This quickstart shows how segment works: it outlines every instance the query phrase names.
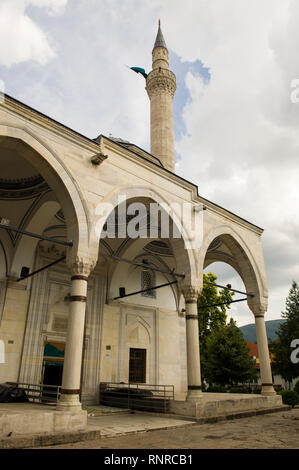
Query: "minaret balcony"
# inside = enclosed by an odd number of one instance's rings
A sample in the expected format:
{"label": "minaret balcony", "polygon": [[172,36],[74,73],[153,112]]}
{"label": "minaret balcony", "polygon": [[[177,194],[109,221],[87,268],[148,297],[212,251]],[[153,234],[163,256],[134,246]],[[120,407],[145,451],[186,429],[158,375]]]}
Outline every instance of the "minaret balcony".
{"label": "minaret balcony", "polygon": [[150,98],[154,93],[159,93],[162,91],[169,93],[172,97],[176,90],[176,78],[174,73],[167,69],[162,68],[158,68],[151,71],[148,76],[146,80],[146,89]]}

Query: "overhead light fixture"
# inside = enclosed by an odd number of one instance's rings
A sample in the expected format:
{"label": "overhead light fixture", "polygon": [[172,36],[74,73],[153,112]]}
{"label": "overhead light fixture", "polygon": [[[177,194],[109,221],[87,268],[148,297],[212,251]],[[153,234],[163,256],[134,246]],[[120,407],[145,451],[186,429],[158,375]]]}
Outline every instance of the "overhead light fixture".
{"label": "overhead light fixture", "polygon": [[193,207],[194,212],[198,213],[207,209],[207,207],[202,204],[200,204]]}
{"label": "overhead light fixture", "polygon": [[10,225],[10,220],[6,218],[2,217],[0,217],[0,224],[2,225],[6,225],[6,226]]}
{"label": "overhead light fixture", "polygon": [[24,265],[21,269],[20,277],[22,278],[23,277],[27,277],[30,271],[30,268],[25,266]]}
{"label": "overhead light fixture", "polygon": [[94,155],[90,160],[93,165],[97,166],[101,164],[102,162],[108,158],[108,156],[103,154],[102,152],[99,153]]}
{"label": "overhead light fixture", "polygon": [[119,290],[119,297],[124,297],[126,294],[125,288],[124,287],[120,287]]}

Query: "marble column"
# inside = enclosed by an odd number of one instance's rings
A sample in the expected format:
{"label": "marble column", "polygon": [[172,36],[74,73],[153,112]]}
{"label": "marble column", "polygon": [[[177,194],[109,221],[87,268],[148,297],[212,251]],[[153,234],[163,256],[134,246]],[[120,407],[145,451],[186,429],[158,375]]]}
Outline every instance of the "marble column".
{"label": "marble column", "polygon": [[266,329],[264,317],[265,309],[259,306],[257,307],[250,307],[255,317],[256,333],[258,349],[260,364],[260,374],[261,378],[262,388],[261,394],[267,396],[276,395],[273,385],[270,358]]}
{"label": "marble column", "polygon": [[68,327],[65,352],[63,373],[61,395],[60,399],[57,405],[57,410],[64,411],[73,411],[81,410],[80,395],[80,389],[82,362],[84,332],[88,277],[93,267],[89,261],[81,260],[74,263],[71,267],[71,288],[70,307],[68,321]]}
{"label": "marble column", "polygon": [[198,318],[197,301],[199,293],[198,289],[192,286],[183,287],[183,294],[185,298],[186,308],[186,333],[187,355],[188,390],[187,400],[195,400],[201,396],[201,382],[200,359],[199,333],[198,324]]}

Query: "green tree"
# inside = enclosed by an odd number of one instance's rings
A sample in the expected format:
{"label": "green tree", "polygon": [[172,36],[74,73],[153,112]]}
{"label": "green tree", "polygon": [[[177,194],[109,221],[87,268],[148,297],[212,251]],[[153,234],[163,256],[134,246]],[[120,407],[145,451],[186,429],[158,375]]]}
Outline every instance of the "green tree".
{"label": "green tree", "polygon": [[282,312],[282,316],[286,321],[281,324],[277,332],[278,338],[277,342],[272,343],[271,347],[271,351],[273,355],[272,360],[272,372],[277,375],[281,375],[283,379],[290,383],[295,378],[299,377],[299,362],[296,363],[291,360],[291,356],[293,349],[291,346],[291,342],[295,339],[299,339],[299,287],[295,281],[293,281],[289,294],[286,300],[286,305],[285,312]]}
{"label": "green tree", "polygon": [[205,353],[203,359],[203,364],[205,372],[205,379],[209,384],[226,385],[231,386],[240,383],[245,383],[256,378],[257,372],[255,366],[255,362],[249,354],[249,349],[246,345],[242,333],[236,325],[232,318],[226,326],[221,325],[212,330],[207,339]]}
{"label": "green tree", "polygon": [[[198,298],[199,335],[201,353],[204,353],[207,338],[213,329],[219,326],[225,326],[226,324],[227,316],[226,311],[230,308],[230,304],[222,305],[218,304],[224,304],[228,302],[232,302],[234,293],[226,289],[223,289],[218,292],[217,287],[213,285],[218,277],[211,272],[207,274],[203,274],[203,278],[204,282],[202,291]],[[208,281],[211,284],[207,284]]]}
{"label": "green tree", "polygon": [[203,274],[203,288],[201,293],[198,298],[198,311],[199,333],[200,350],[201,360],[201,372],[203,383],[206,381],[206,371],[205,369],[206,359],[207,340],[212,331],[218,327],[223,327],[226,325],[227,315],[227,311],[230,307],[230,303],[233,299],[234,293],[226,289],[217,290],[219,289],[214,285],[217,280],[217,276],[210,272],[207,274]]}

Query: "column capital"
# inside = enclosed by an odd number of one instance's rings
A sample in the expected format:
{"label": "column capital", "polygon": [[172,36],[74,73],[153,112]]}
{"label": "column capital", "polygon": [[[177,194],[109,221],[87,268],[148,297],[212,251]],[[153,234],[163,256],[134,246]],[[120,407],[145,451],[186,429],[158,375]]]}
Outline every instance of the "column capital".
{"label": "column capital", "polygon": [[75,257],[73,257],[67,260],[67,265],[71,272],[72,277],[76,276],[80,276],[88,278],[90,274],[93,270],[96,264],[97,260],[83,256],[78,255]]}
{"label": "column capital", "polygon": [[199,287],[200,286],[192,285],[183,285],[182,288],[182,290],[185,300],[186,303],[197,303],[198,295],[200,294],[201,290]]}
{"label": "column capital", "polygon": [[256,318],[264,318],[265,313],[267,310],[267,306],[262,305],[258,304],[260,305],[249,305],[249,306],[255,317]]}

